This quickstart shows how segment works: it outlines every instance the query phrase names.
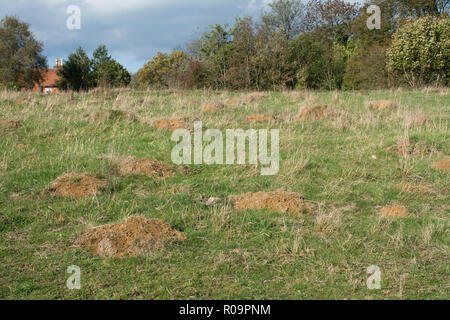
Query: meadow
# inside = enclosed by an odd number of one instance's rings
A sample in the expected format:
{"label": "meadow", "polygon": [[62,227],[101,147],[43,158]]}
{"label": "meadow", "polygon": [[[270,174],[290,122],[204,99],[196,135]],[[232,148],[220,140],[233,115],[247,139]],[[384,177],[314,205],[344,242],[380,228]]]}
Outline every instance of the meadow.
{"label": "meadow", "polygon": [[[448,161],[450,154],[450,97],[448,88],[426,88],[417,90],[331,91],[246,93],[242,92],[179,90],[142,91],[123,89],[42,95],[20,92],[0,91],[0,299],[449,299],[450,278],[449,231],[450,195]],[[123,159],[150,159],[171,165],[171,150],[177,144],[170,140],[173,126],[192,129],[195,120],[201,120],[205,128],[228,129],[279,129],[280,162],[278,174],[271,176],[262,176],[258,165],[189,165],[171,175],[132,174],[119,166]],[[94,227],[119,222],[133,216],[160,219],[185,237],[152,247],[145,253],[132,257],[110,257],[100,256],[76,246],[77,240]],[[267,209],[237,209],[228,196],[262,191],[273,192],[279,190],[299,193],[311,211],[297,214]],[[69,197],[51,192],[52,181],[68,173],[86,173],[105,182],[96,193],[83,197]],[[69,290],[66,285],[67,267],[77,265],[81,271],[81,290]],[[381,288],[373,291],[367,287],[367,267],[377,265],[381,273]],[[299,119],[301,107],[327,105],[331,111]],[[408,212],[398,218],[380,214],[385,206],[400,206]],[[386,100],[393,104],[378,108],[368,102]]]}

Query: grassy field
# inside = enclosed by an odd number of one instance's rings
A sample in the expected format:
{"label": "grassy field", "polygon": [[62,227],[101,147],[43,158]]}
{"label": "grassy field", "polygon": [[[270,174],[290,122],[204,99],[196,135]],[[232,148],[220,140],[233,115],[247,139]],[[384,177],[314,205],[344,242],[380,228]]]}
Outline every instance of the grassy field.
{"label": "grassy field", "polygon": [[[434,169],[432,164],[450,156],[450,97],[448,89],[437,90],[346,92],[308,92],[306,100],[287,93],[270,93],[254,101],[207,112],[200,109],[203,102],[243,98],[245,93],[195,91],[140,91],[124,90],[43,96],[17,92],[0,92],[0,119],[19,121],[22,127],[0,127],[0,299],[450,299],[449,232],[450,195],[449,172]],[[171,132],[154,128],[151,123],[162,118],[180,118],[191,129],[195,120],[202,120],[205,128],[230,129],[269,128],[280,129],[280,170],[276,176],[262,176],[255,165],[191,165],[189,173],[180,173],[167,179],[154,179],[140,175],[118,176],[113,157],[148,158],[171,163]],[[153,251],[151,255],[120,259],[99,257],[73,247],[74,241],[94,226],[117,222],[134,215],[161,219],[186,235],[186,241],[172,242]],[[209,207],[196,200],[200,195],[222,198],[248,192],[280,190],[299,192],[313,208],[313,214],[298,216],[262,210],[237,211],[226,200]],[[56,197],[45,191],[49,184],[59,176],[70,172],[86,172],[108,180],[108,185],[100,193],[80,199]],[[335,116],[315,121],[300,121],[297,116],[301,106],[310,101],[331,106],[338,112]],[[81,267],[81,290],[68,290],[66,270],[71,264]],[[383,218],[378,213],[381,208],[390,205],[403,205],[410,211],[406,218]],[[381,290],[369,290],[366,285],[369,265],[379,266],[381,273]],[[398,109],[373,110],[364,102],[387,99],[397,102]],[[276,118],[274,122],[248,123],[243,120],[250,114],[270,115]],[[417,186],[409,190],[394,189],[393,184]],[[102,112],[116,110],[113,117],[102,119]],[[403,153],[398,151],[405,143],[409,149]]]}

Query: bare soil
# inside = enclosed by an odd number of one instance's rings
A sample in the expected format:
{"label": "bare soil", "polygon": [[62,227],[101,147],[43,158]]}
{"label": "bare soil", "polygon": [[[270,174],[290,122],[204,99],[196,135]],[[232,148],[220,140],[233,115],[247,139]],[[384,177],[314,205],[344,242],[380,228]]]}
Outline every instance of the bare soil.
{"label": "bare soil", "polygon": [[166,130],[171,131],[176,131],[174,130],[185,128],[185,124],[182,120],[176,119],[162,119],[155,121],[153,125],[158,129]]}
{"label": "bare soil", "polygon": [[48,190],[50,192],[56,196],[62,197],[73,198],[83,198],[89,195],[98,193],[99,189],[106,186],[106,180],[97,178],[89,175],[88,173],[67,173],[57,178],[57,179],[50,183]]}
{"label": "bare soil", "polygon": [[387,218],[399,218],[406,217],[410,214],[407,208],[403,206],[385,206],[377,213],[381,216]]}
{"label": "bare soil", "polygon": [[331,107],[323,106],[319,105],[316,105],[312,106],[306,106],[302,108],[301,108],[300,112],[298,116],[299,120],[305,121],[313,121],[325,118],[332,117],[336,115],[336,111]]}
{"label": "bare soil", "polygon": [[171,226],[162,220],[135,216],[118,223],[105,225],[94,228],[89,232],[81,237],[75,242],[75,246],[83,249],[93,254],[105,257],[113,257],[117,258],[134,257],[140,255],[151,255],[152,249],[161,248],[166,242],[176,240],[181,241],[187,239],[184,234],[171,228]]}
{"label": "bare soil", "polygon": [[228,197],[234,204],[235,209],[240,210],[252,209],[255,210],[266,209],[282,213],[297,215],[310,214],[312,210],[311,206],[305,202],[302,196],[298,193],[282,191],[277,191],[275,192],[265,192],[247,193],[240,195],[232,195]]}

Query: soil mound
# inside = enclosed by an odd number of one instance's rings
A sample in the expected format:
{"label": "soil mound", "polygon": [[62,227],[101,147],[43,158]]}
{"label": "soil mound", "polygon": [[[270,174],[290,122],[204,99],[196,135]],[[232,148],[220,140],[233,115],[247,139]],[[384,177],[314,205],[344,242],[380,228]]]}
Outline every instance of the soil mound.
{"label": "soil mound", "polygon": [[397,189],[411,193],[434,193],[433,189],[427,186],[422,185],[402,184],[395,184],[390,187]]}
{"label": "soil mound", "polygon": [[235,209],[240,210],[252,209],[253,210],[267,209],[272,211],[297,215],[308,214],[312,212],[311,206],[305,202],[302,196],[298,193],[282,191],[277,191],[275,192],[265,192],[247,193],[240,195],[232,195],[228,197],[234,204]]}
{"label": "soil mound", "polygon": [[407,208],[403,206],[385,206],[378,212],[380,216],[387,218],[399,218],[406,217],[410,214]]}
{"label": "soil mound", "polygon": [[398,106],[394,101],[390,100],[382,100],[378,101],[370,101],[366,104],[370,107],[379,110],[394,109],[398,107]]}
{"label": "soil mound", "polygon": [[185,123],[181,120],[177,119],[162,119],[154,122],[154,127],[156,127],[158,129],[173,131],[178,130],[176,129],[181,129],[185,127]]}
{"label": "soil mound", "polygon": [[268,121],[272,122],[275,121],[275,118],[271,116],[269,116],[254,114],[256,115],[251,115],[246,117],[245,120],[247,122],[253,122],[251,123],[259,122],[263,122]]}
{"label": "soil mound", "polygon": [[146,175],[150,177],[168,178],[175,175],[175,169],[172,165],[162,162],[150,159],[140,159],[129,157],[119,161],[119,173],[122,175]]}
{"label": "soil mound", "polygon": [[170,225],[160,220],[135,216],[121,222],[97,227],[81,237],[75,242],[75,246],[80,247],[87,251],[100,256],[122,258],[149,254],[153,248],[161,247],[165,242],[173,240],[185,240],[186,238],[184,234],[176,230],[172,229]]}
{"label": "soil mound", "polygon": [[313,121],[329,117],[335,116],[336,112],[333,108],[319,105],[314,105],[316,106],[306,106],[302,108],[301,108],[300,112],[298,116],[299,120],[308,120]]}
{"label": "soil mound", "polygon": [[15,129],[22,127],[21,123],[16,121],[8,120],[6,120],[0,119],[0,128]]}
{"label": "soil mound", "polygon": [[450,171],[450,157],[449,157],[445,159],[440,161],[433,164],[433,168],[442,171]]}
{"label": "soil mound", "polygon": [[56,196],[71,198],[82,198],[92,194],[98,194],[99,188],[106,187],[106,180],[97,178],[89,175],[88,173],[83,173],[79,174],[75,173],[69,173],[61,176],[57,178],[57,179],[50,183],[48,190]]}
{"label": "soil mound", "polygon": [[215,111],[224,108],[224,104],[223,104],[219,102],[207,102],[202,105],[202,111]]}

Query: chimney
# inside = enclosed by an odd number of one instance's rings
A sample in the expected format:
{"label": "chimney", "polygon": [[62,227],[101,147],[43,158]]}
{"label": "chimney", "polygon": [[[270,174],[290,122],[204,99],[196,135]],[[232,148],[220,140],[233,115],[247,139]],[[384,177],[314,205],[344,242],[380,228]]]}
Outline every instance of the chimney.
{"label": "chimney", "polygon": [[63,66],[64,59],[63,61],[62,57],[61,59],[59,59],[57,57],[56,62],[55,68],[59,68]]}

